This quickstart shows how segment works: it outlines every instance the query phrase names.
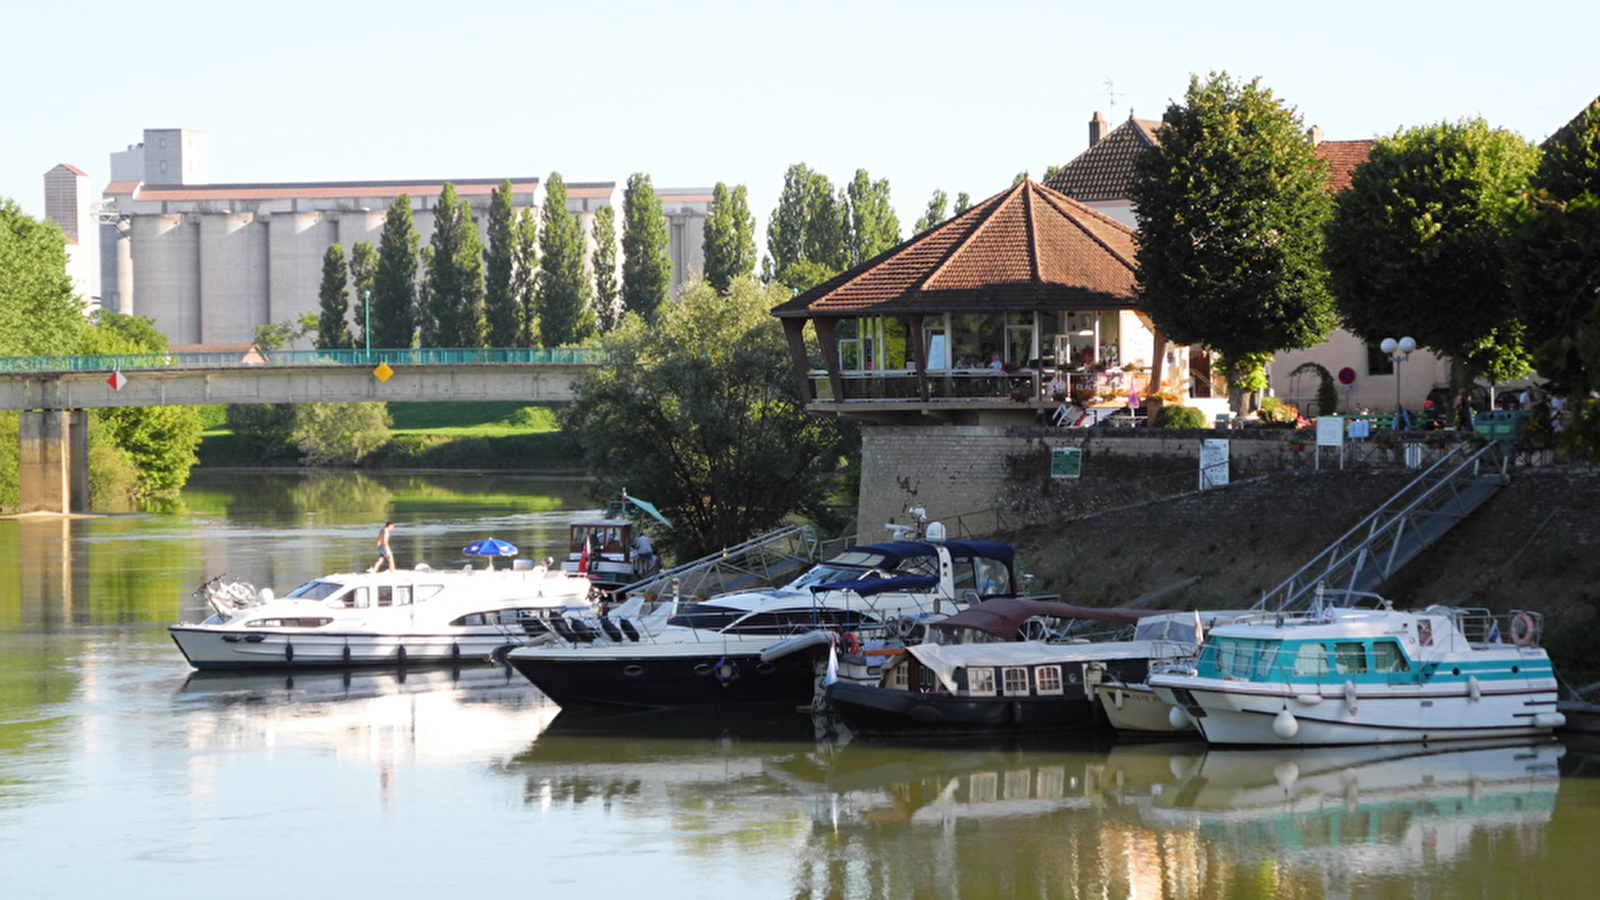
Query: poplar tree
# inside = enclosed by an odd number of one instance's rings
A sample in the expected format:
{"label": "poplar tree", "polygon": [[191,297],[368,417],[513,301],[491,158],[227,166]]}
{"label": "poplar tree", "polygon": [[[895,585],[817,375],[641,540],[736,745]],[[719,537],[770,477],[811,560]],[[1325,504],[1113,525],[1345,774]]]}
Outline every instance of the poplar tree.
{"label": "poplar tree", "polygon": [[581,336],[582,313],[588,304],[590,285],[584,266],[584,244],[578,216],[566,209],[566,189],[560,174],[553,172],[548,182],[543,212],[543,225],[540,243],[541,259],[538,281],[540,324],[540,340],[544,346],[553,347],[575,343]]}
{"label": "poplar tree", "polygon": [[518,214],[514,229],[514,270],[512,291],[518,319],[518,332],[513,346],[530,347],[539,344],[538,277],[540,269],[538,215],[531,209],[523,209]]}
{"label": "poplar tree", "polygon": [[973,206],[968,192],[958,192],[956,199],[952,215],[958,216],[965,212]]}
{"label": "poplar tree", "polygon": [[793,290],[804,290],[837,274],[847,266],[850,252],[848,199],[844,191],[836,195],[830,181],[823,174],[810,170],[804,163],[791,165],[785,175],[784,188],[767,228],[767,250],[771,265],[762,272],[766,280],[777,280]]}
{"label": "poplar tree", "polygon": [[453,185],[446,182],[434,210],[435,225],[430,244],[432,251],[428,268],[428,302],[423,326],[426,345],[440,347],[482,347],[484,332],[484,297],[483,250],[468,202],[458,198]]}
{"label": "poplar tree", "polygon": [[748,207],[746,186],[738,184],[730,194],[725,184],[719,182],[715,185],[711,206],[704,226],[703,239],[706,272],[705,279],[718,293],[725,293],[735,278],[752,274],[756,260],[754,218]]}
{"label": "poplar tree", "polygon": [[614,210],[609,206],[602,206],[596,212],[592,232],[594,247],[591,262],[595,282],[594,307],[597,329],[602,333],[609,331],[618,323],[623,312],[618,284],[617,241]]}
{"label": "poplar tree", "polygon": [[508,178],[492,194],[487,230],[488,244],[484,251],[484,308],[488,346],[500,348],[516,346],[520,330],[520,319],[513,283],[515,270],[514,215],[512,204],[512,186]]}
{"label": "poplar tree", "polygon": [[933,194],[923,215],[918,219],[913,228],[914,234],[920,234],[945,221],[946,217],[947,194],[942,190],[936,189]]}
{"label": "poplar tree", "polygon": [[355,324],[352,333],[352,346],[366,342],[367,306],[373,286],[377,255],[371,243],[366,241],[358,241],[352,246],[348,264],[348,281],[354,298],[350,306]]}
{"label": "poplar tree", "polygon": [[623,251],[622,296],[625,309],[637,313],[648,321],[654,318],[660,306],[667,300],[672,274],[672,266],[668,251],[668,234],[666,222],[649,176],[643,173],[635,173],[629,177],[624,195],[622,247]]}
{"label": "poplar tree", "polygon": [[849,222],[848,243],[849,256],[847,267],[858,265],[899,243],[899,221],[890,203],[890,187],[887,179],[872,180],[865,169],[858,169],[846,190]]}
{"label": "poplar tree", "polygon": [[389,207],[381,237],[371,296],[372,346],[376,348],[410,348],[415,342],[419,235],[414,228],[408,195],[400,194]]}
{"label": "poplar tree", "polygon": [[319,296],[318,330],[316,341],[317,348],[331,350],[348,349],[354,346],[347,322],[347,316],[349,307],[347,290],[348,272],[341,243],[334,243],[329,246],[324,256]]}

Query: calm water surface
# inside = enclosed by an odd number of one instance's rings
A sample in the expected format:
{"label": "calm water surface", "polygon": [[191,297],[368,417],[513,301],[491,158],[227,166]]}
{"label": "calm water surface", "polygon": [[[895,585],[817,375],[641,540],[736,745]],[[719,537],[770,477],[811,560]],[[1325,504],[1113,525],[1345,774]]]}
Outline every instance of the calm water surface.
{"label": "calm water surface", "polygon": [[912,746],[818,740],[802,716],[571,718],[514,674],[491,667],[316,674],[199,676],[191,673],[163,628],[205,614],[194,588],[221,571],[282,589],[323,572],[370,564],[377,525],[394,517],[399,562],[461,563],[460,547],[481,536],[511,540],[529,557],[560,552],[567,520],[586,508],[581,483],[490,475],[313,476],[301,473],[199,473],[175,513],[76,520],[0,520],[0,604],[0,898],[423,897],[847,898],[1594,897],[1600,894],[1600,745],[1565,742],[1312,751],[1209,751],[1192,744],[1071,744]]}

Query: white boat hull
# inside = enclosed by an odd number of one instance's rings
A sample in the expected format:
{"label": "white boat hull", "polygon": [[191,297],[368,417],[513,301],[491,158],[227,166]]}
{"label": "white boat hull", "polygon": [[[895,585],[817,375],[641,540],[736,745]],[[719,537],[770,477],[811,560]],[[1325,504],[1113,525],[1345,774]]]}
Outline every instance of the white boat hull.
{"label": "white boat hull", "polygon": [[457,660],[482,661],[501,648],[522,643],[525,637],[496,629],[462,629],[448,633],[376,634],[325,632],[292,632],[277,628],[269,632],[222,631],[200,626],[171,626],[168,631],[191,665],[198,669],[337,666],[448,662]]}
{"label": "white boat hull", "polygon": [[1096,688],[1096,693],[1109,724],[1119,732],[1156,736],[1169,736],[1194,733],[1197,729],[1186,716],[1180,719],[1181,725],[1173,725],[1173,706],[1160,698],[1145,684],[1107,686],[1103,684]]}
{"label": "white boat hull", "polygon": [[1324,688],[1314,692],[1258,684],[1187,678],[1176,684],[1157,674],[1150,681],[1159,700],[1183,710],[1209,743],[1231,745],[1362,744],[1518,737],[1549,734],[1560,722],[1555,684],[1506,686],[1493,691],[1481,690],[1476,700],[1465,690],[1426,690],[1393,686],[1361,689]]}

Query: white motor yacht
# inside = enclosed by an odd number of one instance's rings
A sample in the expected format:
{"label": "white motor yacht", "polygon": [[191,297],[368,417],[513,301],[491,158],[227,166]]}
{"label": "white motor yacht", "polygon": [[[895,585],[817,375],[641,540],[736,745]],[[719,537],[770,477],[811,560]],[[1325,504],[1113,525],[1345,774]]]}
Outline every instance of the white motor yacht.
{"label": "white motor yacht", "polygon": [[543,566],[507,569],[433,570],[420,565],[416,569],[323,575],[278,598],[268,588],[258,592],[243,583],[214,579],[203,589],[215,613],[198,624],[174,624],[168,631],[192,666],[202,670],[433,662],[486,658],[496,650],[549,632],[548,620],[571,612],[592,613],[589,579]]}

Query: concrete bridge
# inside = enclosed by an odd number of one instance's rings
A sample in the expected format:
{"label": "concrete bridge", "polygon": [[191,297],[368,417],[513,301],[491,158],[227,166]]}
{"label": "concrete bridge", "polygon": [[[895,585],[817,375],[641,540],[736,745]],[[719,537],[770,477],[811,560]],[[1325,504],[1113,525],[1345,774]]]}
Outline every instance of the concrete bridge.
{"label": "concrete bridge", "polygon": [[240,352],[103,356],[0,358],[0,409],[18,409],[20,512],[88,512],[86,409],[93,408],[176,405],[404,401],[408,402],[481,401],[559,402],[573,399],[576,384],[604,362],[604,350],[539,348],[535,349],[449,349]]}

